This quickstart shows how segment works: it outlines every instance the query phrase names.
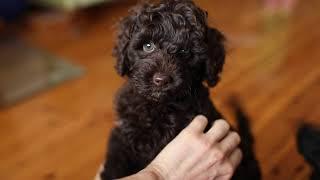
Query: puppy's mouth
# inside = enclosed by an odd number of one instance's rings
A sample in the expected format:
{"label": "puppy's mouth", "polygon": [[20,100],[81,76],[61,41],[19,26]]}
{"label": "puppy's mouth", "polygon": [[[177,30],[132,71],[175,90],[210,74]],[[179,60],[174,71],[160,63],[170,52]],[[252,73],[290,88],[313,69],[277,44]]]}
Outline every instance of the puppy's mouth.
{"label": "puppy's mouth", "polygon": [[161,101],[167,98],[168,96],[168,92],[167,92],[163,90],[154,90],[150,93],[150,97],[149,95],[150,99],[152,99],[154,101]]}
{"label": "puppy's mouth", "polygon": [[151,95],[153,99],[157,100],[161,99],[161,97],[165,96],[163,94],[165,93],[159,92],[153,92]]}
{"label": "puppy's mouth", "polygon": [[178,90],[183,87],[168,86],[168,87],[159,88],[157,87],[150,87],[147,91],[141,92],[140,90],[140,94],[144,96],[147,99],[156,102],[160,103],[163,102],[167,102],[172,101],[176,99],[176,97],[180,97],[181,95]]}

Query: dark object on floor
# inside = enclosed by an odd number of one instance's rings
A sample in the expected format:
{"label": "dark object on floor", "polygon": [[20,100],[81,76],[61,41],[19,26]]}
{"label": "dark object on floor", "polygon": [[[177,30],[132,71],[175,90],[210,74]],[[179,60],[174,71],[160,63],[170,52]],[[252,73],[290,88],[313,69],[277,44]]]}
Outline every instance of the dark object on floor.
{"label": "dark object on floor", "polygon": [[[133,174],[146,167],[165,146],[184,128],[185,128],[196,115],[201,114],[206,116],[211,124],[222,117],[210,100],[209,87],[214,87],[219,81],[225,58],[224,37],[221,32],[207,25],[207,13],[196,6],[192,1],[184,0],[162,0],[159,5],[143,4],[132,9],[131,15],[123,19],[121,24],[117,43],[114,50],[114,54],[117,60],[116,69],[121,76],[127,76],[128,80],[118,93],[116,104],[118,126],[112,130],[105,168],[101,175],[103,180],[115,179]],[[253,154],[248,156],[248,162],[246,156],[254,151],[246,152],[239,169],[244,172],[238,171],[234,179],[260,179],[260,171],[253,172],[251,167],[259,167],[255,165],[249,165],[252,161]],[[252,139],[248,144],[250,149]]]}
{"label": "dark object on floor", "polygon": [[23,42],[22,41],[12,37],[4,37],[0,39],[0,107],[9,105],[16,102],[21,99],[28,97],[39,91],[56,85],[66,80],[78,77],[83,71],[82,69],[66,62],[59,58],[38,49],[32,47]]}
{"label": "dark object on floor", "polygon": [[297,143],[299,152],[302,154],[306,161],[310,164],[313,169],[313,172],[310,179],[313,180],[319,180],[320,178],[320,129],[317,129],[311,126],[312,125],[308,125],[304,124],[306,125],[301,126],[299,130],[298,129],[297,139]]}
{"label": "dark object on floor", "polygon": [[26,1],[24,0],[1,0],[0,3],[0,19],[3,18],[8,21],[13,20],[19,16],[26,8]]}
{"label": "dark object on floor", "polygon": [[229,101],[231,106],[234,111],[236,120],[237,120],[238,130],[239,135],[240,135],[242,140],[240,146],[243,152],[244,157],[246,158],[239,167],[235,173],[235,177],[245,177],[248,179],[261,179],[262,175],[260,170],[260,166],[255,156],[254,149],[254,138],[251,131],[249,118],[248,116],[242,108],[240,104],[240,101],[236,98],[238,97],[231,97]]}

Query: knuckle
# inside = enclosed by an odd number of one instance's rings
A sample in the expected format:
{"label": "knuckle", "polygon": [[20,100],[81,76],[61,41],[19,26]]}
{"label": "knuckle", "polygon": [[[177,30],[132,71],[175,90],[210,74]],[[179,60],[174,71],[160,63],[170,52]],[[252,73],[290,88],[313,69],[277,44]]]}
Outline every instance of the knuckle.
{"label": "knuckle", "polygon": [[203,148],[204,147],[209,146],[209,145],[205,138],[204,138],[200,135],[190,130],[185,129],[183,133],[183,134],[189,142],[193,143],[193,144]]}
{"label": "knuckle", "polygon": [[236,150],[239,157],[240,161],[242,160],[243,156],[242,150],[239,148],[236,149]]}
{"label": "knuckle", "polygon": [[241,137],[240,136],[237,132],[233,131],[231,132],[235,142],[238,144],[241,142]]}
{"label": "knuckle", "polygon": [[179,134],[182,136],[183,136],[191,142],[194,143],[198,141],[199,141],[199,136],[193,131],[189,129],[185,129]]}
{"label": "knuckle", "polygon": [[228,174],[232,174],[235,170],[235,169],[232,164],[232,163],[228,161],[227,163],[226,161],[225,170]]}
{"label": "knuckle", "polygon": [[215,148],[214,150],[213,148],[213,156],[216,161],[222,161],[224,159],[225,155],[225,153],[221,150],[219,148]]}
{"label": "knuckle", "polygon": [[219,128],[221,132],[228,132],[230,128],[230,125],[224,120],[218,120],[214,123],[216,123],[216,127],[218,127]]}
{"label": "knuckle", "polygon": [[200,142],[201,146],[204,150],[209,150],[211,148],[212,144],[213,143],[208,140],[204,138],[201,138]]}
{"label": "knuckle", "polygon": [[192,137],[194,133],[188,128],[183,129],[180,133],[181,136],[184,136],[188,138],[188,139],[192,139],[190,138]]}
{"label": "knuckle", "polygon": [[225,120],[221,120],[221,123],[226,130],[229,130],[230,128],[229,122],[228,124]]}
{"label": "knuckle", "polygon": [[192,132],[190,128],[186,128],[182,130],[181,133],[182,134],[189,137],[190,135],[191,137],[193,133],[194,135],[193,130]]}

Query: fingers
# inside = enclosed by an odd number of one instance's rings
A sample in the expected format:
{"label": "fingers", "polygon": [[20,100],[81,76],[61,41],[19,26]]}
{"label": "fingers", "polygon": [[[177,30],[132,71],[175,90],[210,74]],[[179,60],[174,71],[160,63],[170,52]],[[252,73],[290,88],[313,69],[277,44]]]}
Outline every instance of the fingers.
{"label": "fingers", "polygon": [[208,122],[207,118],[206,117],[202,115],[197,115],[199,116],[196,116],[188,126],[187,129],[190,129],[192,131],[199,132],[203,132]]}
{"label": "fingers", "polygon": [[213,125],[206,134],[207,137],[213,142],[217,142],[224,138],[227,134],[229,132],[230,126],[225,120],[223,120],[219,119],[221,120],[216,120]]}
{"label": "fingers", "polygon": [[229,131],[231,132],[228,132],[227,136],[220,142],[220,146],[221,150],[224,154],[229,154],[235,150],[240,143],[241,140],[239,135],[237,135],[239,134],[233,131]]}
{"label": "fingers", "polygon": [[242,155],[243,157],[241,150],[238,148],[236,149],[231,153],[230,157],[230,161],[232,165],[234,168],[238,167],[238,166],[240,163],[242,159]]}
{"label": "fingers", "polygon": [[[231,179],[235,171],[240,163],[242,159],[242,153],[240,149],[238,148],[234,150],[229,157],[224,160],[219,166],[220,171],[217,174],[217,178],[216,176],[215,180],[227,180]],[[217,168],[216,166],[215,168]]]}

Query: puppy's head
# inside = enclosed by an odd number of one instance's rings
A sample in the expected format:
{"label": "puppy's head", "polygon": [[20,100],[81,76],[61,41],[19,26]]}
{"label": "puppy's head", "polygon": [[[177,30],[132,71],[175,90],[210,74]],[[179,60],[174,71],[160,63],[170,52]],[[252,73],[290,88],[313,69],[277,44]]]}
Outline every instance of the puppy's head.
{"label": "puppy's head", "polygon": [[132,9],[129,16],[123,19],[120,24],[120,28],[116,45],[114,49],[114,56],[117,58],[116,69],[120,76],[127,76],[130,84],[134,87],[137,92],[149,99],[159,101],[170,98],[189,95],[194,87],[199,87],[203,81],[207,82],[208,86],[213,86],[218,82],[220,73],[224,63],[225,55],[225,51],[223,43],[224,39],[223,35],[215,29],[207,26],[207,13],[196,6],[192,1],[186,0],[163,0],[158,5],[148,4],[140,5]]}

